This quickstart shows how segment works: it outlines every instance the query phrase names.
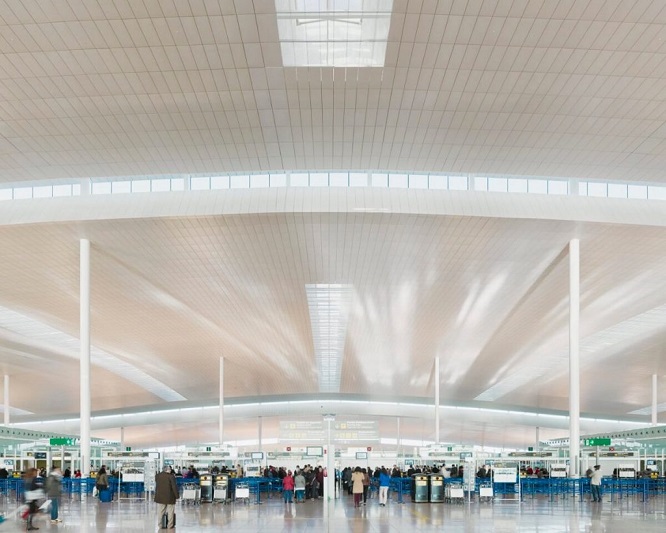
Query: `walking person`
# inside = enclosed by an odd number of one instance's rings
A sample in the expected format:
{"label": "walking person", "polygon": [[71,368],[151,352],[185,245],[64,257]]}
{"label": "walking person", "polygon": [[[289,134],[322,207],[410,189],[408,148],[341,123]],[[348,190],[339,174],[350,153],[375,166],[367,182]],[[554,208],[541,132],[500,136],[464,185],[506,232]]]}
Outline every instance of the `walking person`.
{"label": "walking person", "polygon": [[38,470],[35,468],[29,468],[26,472],[24,479],[24,494],[25,502],[28,506],[28,510],[26,527],[27,531],[39,530],[39,528],[33,525],[33,517],[38,511],[38,501],[44,496],[42,479],[38,477]]}
{"label": "walking person", "polygon": [[387,470],[383,467],[382,467],[379,474],[379,506],[386,506],[390,481],[390,477]]}
{"label": "walking person", "polygon": [[601,487],[602,479],[603,475],[600,469],[600,465],[595,465],[591,476],[590,477],[590,485],[592,498],[592,502],[601,502]]}
{"label": "walking person", "polygon": [[53,468],[46,480],[46,495],[51,501],[51,523],[59,523],[63,521],[59,517],[59,506],[62,489],[61,483],[63,477],[60,468]]}
{"label": "walking person", "polygon": [[162,528],[162,518],[165,513],[167,516],[167,527],[171,529],[175,528],[175,504],[179,494],[175,477],[170,466],[164,466],[163,471],[155,476],[155,493],[154,500],[158,505],[158,527]]}
{"label": "walking person", "polygon": [[360,467],[357,466],[352,474],[351,478],[352,488],[354,500],[354,507],[356,508],[360,507],[363,490],[364,484],[363,486],[364,475]]}
{"label": "walking person", "polygon": [[108,489],[108,476],[104,464],[99,470],[96,475],[95,480],[95,486],[97,489],[97,495],[101,500],[101,492]]}
{"label": "walking person", "polygon": [[363,468],[362,471],[364,477],[363,478],[363,505],[365,506],[367,502],[367,498],[370,487],[370,477],[366,468]]}

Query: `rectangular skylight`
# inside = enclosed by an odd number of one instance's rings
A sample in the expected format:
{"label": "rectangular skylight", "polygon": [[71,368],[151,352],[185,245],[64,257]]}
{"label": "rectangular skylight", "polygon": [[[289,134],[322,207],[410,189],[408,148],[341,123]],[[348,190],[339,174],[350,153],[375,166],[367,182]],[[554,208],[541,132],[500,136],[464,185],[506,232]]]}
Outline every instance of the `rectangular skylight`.
{"label": "rectangular skylight", "polygon": [[393,0],[275,0],[279,35],[284,66],[384,67]]}
{"label": "rectangular skylight", "polygon": [[353,291],[352,286],[343,284],[306,284],[306,292],[309,308],[314,348],[317,365],[320,392],[340,392],[340,387],[342,359],[346,337],[348,319]]}

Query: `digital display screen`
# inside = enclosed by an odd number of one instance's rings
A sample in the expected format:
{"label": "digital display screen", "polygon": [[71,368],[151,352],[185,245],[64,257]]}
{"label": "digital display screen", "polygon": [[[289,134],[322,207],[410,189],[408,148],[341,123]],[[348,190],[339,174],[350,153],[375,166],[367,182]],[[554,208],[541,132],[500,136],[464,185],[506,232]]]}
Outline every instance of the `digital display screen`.
{"label": "digital display screen", "polygon": [[314,447],[308,446],[306,449],[306,454],[307,456],[311,456],[322,457],[323,455],[323,447],[319,446]]}
{"label": "digital display screen", "polygon": [[251,454],[251,458],[254,460],[263,460],[264,456],[264,453],[262,452],[252,452]]}
{"label": "digital display screen", "polygon": [[367,459],[368,457],[368,456],[367,452],[356,452],[356,459]]}

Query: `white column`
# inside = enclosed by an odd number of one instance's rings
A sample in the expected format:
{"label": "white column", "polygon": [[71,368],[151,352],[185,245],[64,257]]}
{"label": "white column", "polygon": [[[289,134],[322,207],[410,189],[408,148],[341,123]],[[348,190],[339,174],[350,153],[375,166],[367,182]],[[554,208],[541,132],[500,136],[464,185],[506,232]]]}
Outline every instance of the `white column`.
{"label": "white column", "polygon": [[569,424],[570,442],[569,447],[570,469],[570,476],[574,478],[579,477],[580,431],[580,378],[579,343],[580,295],[580,260],[579,239],[572,239],[569,244],[569,365],[570,369],[569,384]]}
{"label": "white column", "polygon": [[334,419],[334,415],[323,415],[327,425],[327,436],[326,459],[325,467],[326,467],[327,476],[324,480],[324,498],[327,503],[335,499],[335,454],[334,447],[332,443],[332,434],[331,426]]}
{"label": "white column", "polygon": [[652,374],[652,408],[651,425],[656,427],[657,423],[657,397],[658,399],[657,390],[657,374]]}
{"label": "white column", "polygon": [[81,239],[80,244],[80,438],[80,455],[82,476],[87,478],[89,474],[91,457],[90,450],[90,427],[91,405],[90,376],[90,242],[86,239]]}
{"label": "white column", "polygon": [[218,429],[219,433],[218,439],[220,448],[223,446],[224,430],[224,358],[220,357],[219,368],[219,425]]}
{"label": "white column", "polygon": [[540,449],[540,427],[537,426],[536,428],[535,435],[535,451],[539,451]]}
{"label": "white column", "polygon": [[397,453],[399,454],[401,450],[401,444],[400,425],[400,417],[397,417],[397,437],[396,441],[397,445]]}
{"label": "white column", "polygon": [[435,363],[435,444],[440,444],[440,358],[436,356]]}
{"label": "white column", "polygon": [[10,424],[10,410],[9,387],[9,375],[4,375],[4,406],[3,404],[4,410],[4,425],[7,426]]}
{"label": "white column", "polygon": [[262,418],[260,415],[258,418],[258,447],[259,451],[262,451]]}
{"label": "white column", "polygon": [[125,449],[124,431],[124,427],[120,427],[120,443],[121,451]]}

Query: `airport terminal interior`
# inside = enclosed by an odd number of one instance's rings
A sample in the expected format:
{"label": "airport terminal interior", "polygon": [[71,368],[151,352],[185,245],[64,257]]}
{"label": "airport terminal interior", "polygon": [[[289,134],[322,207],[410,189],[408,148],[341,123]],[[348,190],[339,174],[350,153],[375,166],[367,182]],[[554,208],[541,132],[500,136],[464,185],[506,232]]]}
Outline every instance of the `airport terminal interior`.
{"label": "airport terminal interior", "polygon": [[[26,530],[25,501],[45,504],[30,517],[42,531],[153,531],[161,525],[154,499],[156,473],[170,469],[177,480],[176,531],[306,532],[490,531],[592,532],[663,531],[666,519],[666,105],[666,2],[651,0],[0,0],[0,402],[0,529]],[[61,496],[56,518],[45,491],[23,486],[34,468],[44,482],[56,467]],[[347,476],[356,467],[367,469],[366,501],[356,507]],[[309,499],[295,503],[288,472],[304,472]]]}

